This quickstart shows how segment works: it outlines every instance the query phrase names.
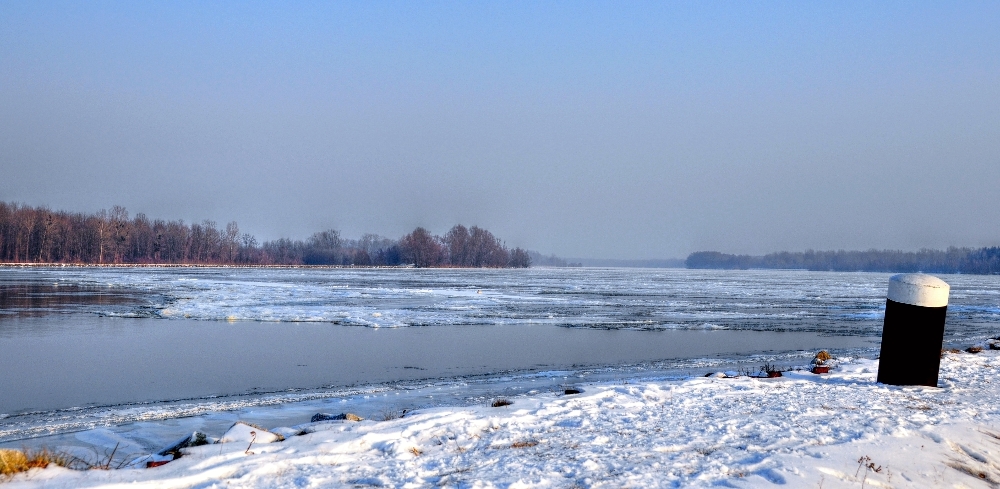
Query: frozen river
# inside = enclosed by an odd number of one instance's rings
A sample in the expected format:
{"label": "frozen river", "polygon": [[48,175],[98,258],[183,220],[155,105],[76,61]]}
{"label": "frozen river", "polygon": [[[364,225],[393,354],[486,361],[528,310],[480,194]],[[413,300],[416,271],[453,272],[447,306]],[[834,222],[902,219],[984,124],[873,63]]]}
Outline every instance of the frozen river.
{"label": "frozen river", "polygon": [[[180,415],[201,409],[264,404],[335,395],[348,389],[401,389],[433,382],[472,385],[463,395],[470,397],[496,389],[517,390],[528,377],[558,386],[573,378],[625,378],[636,375],[697,375],[712,369],[769,362],[790,365],[803,363],[819,348],[872,357],[877,351],[888,274],[787,271],[703,271],[676,269],[543,269],[507,270],[143,268],[0,268],[0,441],[111,423]],[[997,334],[1000,288],[995,277],[943,276],[953,286],[945,341],[955,345]]]}

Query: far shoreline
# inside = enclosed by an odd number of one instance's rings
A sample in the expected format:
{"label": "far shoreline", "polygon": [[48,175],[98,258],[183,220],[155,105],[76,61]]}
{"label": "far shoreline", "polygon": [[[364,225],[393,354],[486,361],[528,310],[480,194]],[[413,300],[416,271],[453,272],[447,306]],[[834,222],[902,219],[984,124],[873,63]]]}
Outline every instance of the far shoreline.
{"label": "far shoreline", "polygon": [[[53,263],[19,262],[17,263],[0,263],[0,268],[223,268],[246,269],[419,269],[461,269],[465,270],[484,269],[501,270],[516,269],[521,267],[472,267],[448,266],[418,267],[412,264],[400,265],[317,265],[297,264],[293,265],[273,264],[208,264],[186,263],[95,263]],[[533,267],[537,268],[569,268],[567,267]]]}
{"label": "far shoreline", "polygon": [[[18,263],[0,263],[0,268],[262,268],[285,269],[310,268],[319,269],[347,269],[351,268],[368,269],[401,269],[418,268],[413,265],[378,266],[372,265],[304,265],[254,264],[217,264],[165,263],[53,263],[22,262]],[[462,268],[460,267],[433,267],[437,268]]]}

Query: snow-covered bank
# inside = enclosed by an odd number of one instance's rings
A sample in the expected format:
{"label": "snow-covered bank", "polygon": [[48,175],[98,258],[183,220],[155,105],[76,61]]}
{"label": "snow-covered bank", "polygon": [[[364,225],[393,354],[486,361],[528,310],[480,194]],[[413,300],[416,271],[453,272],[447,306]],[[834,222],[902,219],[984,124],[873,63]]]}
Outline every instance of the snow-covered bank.
{"label": "snow-covered bank", "polygon": [[[554,393],[512,398],[513,406],[438,407],[386,421],[328,421],[298,426],[310,433],[277,443],[252,445],[248,455],[246,443],[214,444],[185,449],[187,455],[166,465],[149,469],[74,471],[52,468],[19,475],[3,487],[265,487],[656,487],[697,486],[752,487],[776,485],[795,487],[996,487],[1000,482],[1000,390],[993,385],[1000,365],[1000,351],[988,351],[978,354],[946,354],[942,361],[941,388],[895,387],[876,384],[877,360],[847,359],[828,376],[795,371],[776,379],[702,377],[671,381],[585,384],[581,394]],[[130,440],[105,428],[78,434],[106,449]]]}

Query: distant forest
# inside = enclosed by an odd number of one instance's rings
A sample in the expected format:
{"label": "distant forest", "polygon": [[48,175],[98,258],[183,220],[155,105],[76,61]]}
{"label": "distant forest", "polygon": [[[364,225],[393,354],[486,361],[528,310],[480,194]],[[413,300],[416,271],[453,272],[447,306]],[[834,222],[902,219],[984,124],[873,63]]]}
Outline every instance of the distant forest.
{"label": "distant forest", "polygon": [[685,268],[685,260],[677,258],[671,259],[592,259],[583,258],[578,260],[582,266],[593,267],[613,267],[636,268]]}
{"label": "distant forest", "polygon": [[848,251],[827,251],[781,252],[758,256],[726,254],[712,251],[695,252],[688,256],[685,262],[686,268],[701,269],[803,269],[819,271],[863,271],[900,273],[913,272],[978,274],[1000,274],[1000,247],[976,248],[960,248],[952,247],[945,250],[923,250],[912,252],[889,250]]}
{"label": "distant forest", "polygon": [[583,265],[578,262],[570,262],[553,254],[548,256],[546,256],[534,251],[528,251],[533,266],[554,267],[582,267]]}
{"label": "distant forest", "polygon": [[128,264],[280,265],[402,266],[409,265],[420,267],[528,267],[532,264],[530,252],[520,248],[509,249],[496,237],[486,229],[456,225],[443,236],[435,236],[422,227],[396,240],[368,233],[358,239],[346,239],[336,230],[319,231],[306,240],[281,239],[259,243],[255,237],[240,230],[236,222],[230,222],[220,229],[214,221],[187,224],[180,220],[170,221],[149,218],[140,212],[132,218],[124,207],[118,206],[92,214],[58,211],[12,203],[0,202],[0,263]]}

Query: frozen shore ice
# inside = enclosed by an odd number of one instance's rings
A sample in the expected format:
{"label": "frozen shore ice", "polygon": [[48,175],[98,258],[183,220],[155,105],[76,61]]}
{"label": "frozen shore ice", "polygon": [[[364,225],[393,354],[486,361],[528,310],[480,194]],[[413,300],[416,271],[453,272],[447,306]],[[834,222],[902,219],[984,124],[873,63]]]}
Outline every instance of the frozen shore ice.
{"label": "frozen shore ice", "polygon": [[[978,354],[946,354],[942,360],[940,388],[886,386],[875,382],[877,360],[847,359],[829,376],[790,371],[778,379],[699,377],[648,382],[603,382],[577,385],[582,394],[542,393],[512,397],[512,406],[496,408],[485,405],[425,409],[389,421],[325,422],[283,442],[256,446],[248,456],[245,444],[231,443],[188,448],[184,457],[157,468],[82,472],[51,468],[17,476],[5,487],[429,487],[824,487],[965,487],[995,487],[1000,481],[1000,391],[993,386],[1000,363],[1000,352],[988,351]],[[151,423],[122,435],[103,428],[78,434],[102,449],[142,436],[143,431],[164,430],[164,423]],[[328,404],[306,402],[294,409],[327,408]]]}

